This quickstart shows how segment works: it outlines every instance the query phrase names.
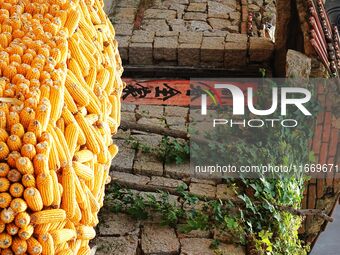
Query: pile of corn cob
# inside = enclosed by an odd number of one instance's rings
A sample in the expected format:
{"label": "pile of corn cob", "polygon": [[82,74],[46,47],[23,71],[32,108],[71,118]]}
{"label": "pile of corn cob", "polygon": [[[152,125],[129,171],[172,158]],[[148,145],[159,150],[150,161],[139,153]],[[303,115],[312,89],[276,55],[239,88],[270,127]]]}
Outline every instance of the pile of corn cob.
{"label": "pile of corn cob", "polygon": [[120,120],[120,100],[123,84],[120,78],[122,71],[121,62],[114,37],[114,29],[104,13],[102,0],[0,0],[0,243],[1,255],[14,254],[90,254],[89,240],[95,237],[95,227],[98,222],[97,214],[103,202],[104,188],[109,178],[108,172],[111,160],[118,151],[110,136],[117,131]]}

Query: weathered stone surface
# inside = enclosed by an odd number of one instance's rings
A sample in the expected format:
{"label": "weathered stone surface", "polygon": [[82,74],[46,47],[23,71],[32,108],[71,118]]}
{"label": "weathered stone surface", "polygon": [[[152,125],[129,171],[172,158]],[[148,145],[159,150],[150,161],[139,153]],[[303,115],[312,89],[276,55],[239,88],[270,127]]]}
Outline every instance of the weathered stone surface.
{"label": "weathered stone surface", "polygon": [[225,45],[224,60],[224,64],[226,68],[242,67],[246,66],[247,62],[247,40],[241,41],[243,40],[237,40],[239,41],[231,42],[226,42]]}
{"label": "weathered stone surface", "polygon": [[229,13],[235,10],[235,9],[232,8],[221,3],[214,1],[208,1],[208,17],[211,18],[223,18],[227,19],[228,17],[228,13]]}
{"label": "weathered stone surface", "polygon": [[152,178],[151,176],[151,180],[148,184],[148,186],[150,186],[156,189],[160,189],[165,190],[169,192],[175,192],[178,187],[184,185],[184,182],[180,180],[177,180],[168,178],[153,176]]}
{"label": "weathered stone surface", "polygon": [[118,7],[134,7],[134,8],[138,7],[138,6],[140,2],[140,0],[126,0],[122,1],[118,1],[117,6]]}
{"label": "weathered stone surface", "polygon": [[119,236],[124,236],[128,234],[138,234],[139,230],[139,222],[137,221],[125,214],[104,213],[104,214],[100,216],[102,220],[100,221],[98,229],[99,229],[99,234],[102,236],[108,236],[112,235]]}
{"label": "weathered stone surface", "polygon": [[180,44],[178,50],[178,64],[181,66],[198,66],[200,63],[200,51],[201,45],[199,44]]}
{"label": "weathered stone surface", "polygon": [[223,62],[224,54],[224,38],[222,37],[204,37],[203,40],[201,50],[201,61],[204,62]]}
{"label": "weathered stone surface", "polygon": [[216,197],[217,199],[226,200],[235,198],[236,195],[234,190],[233,189],[233,188],[226,184],[218,184],[216,190]]}
{"label": "weathered stone surface", "polygon": [[135,122],[136,120],[136,118],[135,113],[131,112],[122,112],[121,114],[121,118],[126,121]]}
{"label": "weathered stone surface", "polygon": [[95,243],[97,244],[97,248],[96,255],[106,255],[110,254],[119,255],[136,255],[138,244],[138,237],[133,235],[126,235],[128,236],[120,237],[99,237],[95,239]]}
{"label": "weathered stone surface", "polygon": [[184,15],[184,20],[189,20],[202,21],[206,21],[207,17],[207,14],[203,13],[195,12],[186,12]]}
{"label": "weathered stone surface", "polygon": [[194,20],[196,21],[190,21],[186,23],[186,25],[187,29],[191,31],[195,31],[199,32],[206,31],[212,29],[210,25],[205,21],[198,21]]}
{"label": "weathered stone surface", "polygon": [[165,175],[168,177],[179,179],[181,179],[189,177],[193,174],[190,169],[190,165],[188,164],[170,164],[166,163],[165,166]]}
{"label": "weathered stone surface", "polygon": [[118,42],[119,52],[122,60],[124,61],[128,61],[128,53],[130,38],[130,36],[116,36],[115,38]]}
{"label": "weathered stone surface", "polygon": [[127,36],[132,35],[133,28],[133,24],[119,24],[119,26],[116,26],[115,29],[116,35],[120,35]]}
{"label": "weathered stone surface", "polygon": [[169,255],[177,255],[180,248],[180,245],[174,230],[169,228],[153,224],[146,224],[142,230],[141,243],[142,250],[145,255],[162,255],[160,254]]}
{"label": "weathered stone surface", "polygon": [[[136,65],[151,65],[153,62],[153,56],[152,43],[131,43],[129,47],[129,64]],[[143,54],[140,53],[143,52]]]}
{"label": "weathered stone surface", "polygon": [[231,33],[239,33],[240,31],[240,27],[237,25],[231,25],[229,26],[228,26],[224,29],[227,31]]}
{"label": "weathered stone surface", "polygon": [[203,36],[206,37],[226,37],[228,33],[227,31],[220,31],[217,30],[213,31],[204,31]]}
{"label": "weathered stone surface", "polygon": [[138,153],[134,163],[134,173],[149,176],[162,176],[163,174],[163,163],[157,159],[154,155],[146,153]]}
{"label": "weathered stone surface", "polygon": [[248,40],[248,36],[244,34],[228,33],[230,34],[227,34],[225,41],[227,42],[242,43],[246,43]]}
{"label": "weathered stone surface", "polygon": [[183,125],[184,126],[186,122],[186,119],[183,117],[167,117],[166,120],[167,125],[172,126],[177,125],[175,126],[179,125]]}
{"label": "weathered stone surface", "polygon": [[212,185],[199,183],[191,183],[189,187],[189,192],[200,197],[206,197],[211,199],[215,198],[216,194],[216,187]]}
{"label": "weathered stone surface", "polygon": [[150,180],[150,178],[145,176],[135,175],[127,173],[110,171],[110,175],[113,183],[117,183],[124,186],[131,187],[135,189],[142,189]]}
{"label": "weathered stone surface", "polygon": [[111,165],[111,169],[114,171],[130,172],[132,169],[134,157],[134,150],[125,145],[122,145],[123,141],[116,140],[116,142],[119,147],[119,152],[116,157],[112,160]]}
{"label": "weathered stone surface", "polygon": [[288,50],[287,54],[286,67],[286,76],[292,78],[309,78],[311,71],[311,58],[308,57],[302,53],[292,50]]}
{"label": "weathered stone surface", "polygon": [[186,107],[170,106],[166,106],[168,107],[165,107],[164,115],[166,116],[173,117],[182,117],[186,118],[186,117],[188,113],[188,108]]}
{"label": "weathered stone surface", "polygon": [[134,112],[136,108],[136,105],[135,104],[123,103],[121,105],[121,111],[124,112]]}
{"label": "weathered stone surface", "polygon": [[231,25],[231,23],[228,19],[212,18],[208,18],[208,22],[213,29],[218,30],[222,30],[226,28]]}
{"label": "weathered stone surface", "polygon": [[180,32],[174,31],[158,31],[156,34],[157,37],[178,37],[179,33]]}
{"label": "weathered stone surface", "polygon": [[194,44],[201,44],[203,36],[204,35],[200,32],[181,32],[179,35],[179,43]]}
{"label": "weathered stone surface", "polygon": [[155,34],[155,32],[146,31],[140,30],[135,30],[133,33],[133,34],[130,41],[134,43],[153,43],[154,38]]}
{"label": "weathered stone surface", "polygon": [[144,20],[142,26],[143,30],[154,32],[161,31],[169,31],[169,27],[166,22],[166,20],[162,20],[150,19],[148,20]]}
{"label": "weathered stone surface", "polygon": [[138,9],[134,8],[117,8],[113,17],[112,16],[112,20],[114,23],[118,23],[119,25],[123,23],[128,23],[132,24],[134,22],[136,10]]}
{"label": "weathered stone surface", "polygon": [[167,23],[170,25],[172,31],[181,32],[187,31],[188,30],[185,24],[185,21],[182,19],[173,19],[175,20],[171,20]]}
{"label": "weathered stone surface", "polygon": [[139,114],[143,116],[148,117],[162,118],[163,116],[164,111],[164,107],[163,106],[147,105],[139,105],[137,110],[135,111]]}
{"label": "weathered stone surface", "polygon": [[207,9],[207,4],[203,2],[204,3],[195,3],[191,2],[188,7],[187,10],[189,12],[205,12]]}
{"label": "weathered stone surface", "polygon": [[161,135],[153,134],[144,134],[146,135],[140,134],[134,134],[133,137],[136,141],[138,141],[144,145],[145,145],[149,147],[158,147],[162,139],[162,137]]}
{"label": "weathered stone surface", "polygon": [[274,48],[274,45],[269,39],[256,37],[250,37],[250,47],[249,49],[250,61],[259,62],[264,62],[269,60],[272,56]]}
{"label": "weathered stone surface", "polygon": [[165,127],[165,121],[163,119],[153,118],[149,118],[144,117],[140,118],[137,122],[139,124],[155,125],[156,126]]}
{"label": "weathered stone surface", "polygon": [[178,38],[176,37],[165,37],[167,38],[161,37],[156,37],[154,43],[154,57],[156,60],[175,61],[177,60],[177,56]]}
{"label": "weathered stone surface", "polygon": [[152,9],[147,9],[144,14],[144,18],[147,19],[163,19],[168,20],[175,19],[176,17],[176,11],[172,10],[168,10]]}
{"label": "weathered stone surface", "polygon": [[[216,255],[215,251],[209,248],[211,244],[212,240],[213,239],[195,238],[183,238],[185,239],[180,239],[181,245],[181,255]],[[221,244],[218,249],[219,254],[232,255],[244,255],[245,253],[244,249],[241,247],[239,247],[232,245]]]}
{"label": "weathered stone surface", "polygon": [[241,20],[241,13],[239,12],[232,12],[229,14],[229,18],[232,22],[232,24],[239,24]]}

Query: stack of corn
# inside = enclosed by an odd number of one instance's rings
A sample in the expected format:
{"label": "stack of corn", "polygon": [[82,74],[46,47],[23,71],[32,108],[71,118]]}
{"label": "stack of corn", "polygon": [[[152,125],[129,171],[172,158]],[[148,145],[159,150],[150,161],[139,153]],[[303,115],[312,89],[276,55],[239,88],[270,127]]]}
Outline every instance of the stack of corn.
{"label": "stack of corn", "polygon": [[108,174],[110,162],[117,152],[117,148],[113,143],[111,135],[115,133],[119,124],[120,98],[123,85],[120,78],[122,70],[113,28],[103,11],[103,0],[0,0],[0,7],[0,244],[1,254],[90,254],[89,240],[95,237],[94,227],[98,222],[97,214],[103,202],[104,188],[109,178]]}

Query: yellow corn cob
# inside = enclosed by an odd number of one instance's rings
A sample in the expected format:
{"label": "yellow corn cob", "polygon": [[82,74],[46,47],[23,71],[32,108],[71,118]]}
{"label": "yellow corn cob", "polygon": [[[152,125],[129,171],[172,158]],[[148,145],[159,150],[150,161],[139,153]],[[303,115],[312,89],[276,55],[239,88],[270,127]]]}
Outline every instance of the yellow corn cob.
{"label": "yellow corn cob", "polygon": [[90,255],[91,253],[91,251],[89,247],[87,246],[83,247],[81,247],[78,252],[78,255]]}
{"label": "yellow corn cob", "polygon": [[61,202],[61,194],[59,189],[58,178],[56,172],[53,170],[51,170],[50,173],[52,179],[53,189],[53,200],[52,205],[55,207],[59,207],[59,206]]}
{"label": "yellow corn cob", "polygon": [[62,199],[61,208],[65,210],[68,217],[71,218],[74,216],[75,212],[76,197],[75,188],[75,183],[74,185],[75,179],[75,175],[73,167],[67,166],[62,170],[62,182],[63,192]]}
{"label": "yellow corn cob", "polygon": [[59,128],[63,134],[65,131],[65,122],[63,118],[62,117],[58,119],[56,123],[57,128]]}
{"label": "yellow corn cob", "polygon": [[94,238],[96,234],[96,232],[93,227],[86,226],[82,225],[81,225],[76,228],[77,234],[77,238],[85,240],[90,240]]}
{"label": "yellow corn cob", "polygon": [[35,145],[29,144],[24,144],[21,149],[21,155],[24,157],[26,157],[30,159],[31,160],[33,159],[36,154],[36,150],[34,146]]}
{"label": "yellow corn cob", "polygon": [[10,208],[6,208],[8,209],[3,209],[0,214],[0,217],[1,221],[7,224],[12,222],[13,221],[15,217],[15,212]]}
{"label": "yellow corn cob", "polygon": [[74,100],[73,99],[71,95],[67,89],[64,92],[64,97],[65,103],[67,107],[73,114],[77,112],[78,110]]}
{"label": "yellow corn cob", "polygon": [[13,240],[11,248],[13,250],[14,254],[25,254],[25,253],[27,250],[27,244],[26,240],[21,239],[17,237],[16,236]]}
{"label": "yellow corn cob", "polygon": [[51,231],[51,235],[53,239],[55,245],[60,244],[61,244],[70,240],[76,237],[76,233],[75,231],[71,229],[66,229],[66,228],[64,229]]}
{"label": "yellow corn cob", "polygon": [[92,151],[85,149],[83,150],[81,150],[74,153],[74,155],[73,160],[81,163],[87,162],[91,160],[93,160],[94,156],[92,152]]}
{"label": "yellow corn cob", "polygon": [[94,180],[94,188],[92,189],[92,193],[94,197],[98,200],[98,196],[102,186],[104,175],[104,166],[101,164],[96,163],[94,166],[94,171],[96,178]]}
{"label": "yellow corn cob", "polygon": [[15,169],[12,169],[8,172],[7,177],[11,182],[18,182],[20,180],[22,176],[20,172],[19,171]]}
{"label": "yellow corn cob", "polygon": [[66,139],[64,135],[61,130],[57,127],[54,128],[56,136],[58,137],[55,137],[59,140],[61,147],[62,147],[66,157],[67,162],[66,162],[67,164],[70,163],[71,159],[72,159],[70,153],[70,149],[69,151],[68,145],[65,139]]}
{"label": "yellow corn cob", "polygon": [[50,119],[52,108],[52,107],[49,101],[46,101],[45,103],[38,105],[36,116],[36,120],[40,123],[41,123],[43,131],[44,130],[46,130],[48,123]]}
{"label": "yellow corn cob", "polygon": [[73,161],[73,167],[76,174],[76,175],[85,180],[93,180],[94,176],[94,170],[89,167],[79,162],[75,161]]}
{"label": "yellow corn cob", "polygon": [[7,141],[7,140],[9,136],[6,130],[4,129],[0,129],[0,141],[3,142]]}
{"label": "yellow corn cob", "polygon": [[81,128],[83,130],[86,137],[86,144],[89,149],[95,154],[98,154],[100,149],[95,137],[92,131],[85,118],[79,113],[78,112],[75,116],[76,120]]}
{"label": "yellow corn cob", "polygon": [[32,235],[34,231],[34,229],[33,225],[29,225],[25,227],[20,229],[18,233],[18,235],[22,240],[26,240],[30,238]]}
{"label": "yellow corn cob", "polygon": [[9,235],[13,236],[17,234],[19,230],[19,229],[14,223],[10,223],[6,225],[6,231]]}
{"label": "yellow corn cob", "polygon": [[30,221],[30,217],[28,213],[26,212],[22,212],[18,213],[15,217],[15,225],[19,227],[20,228],[24,228],[29,225]]}
{"label": "yellow corn cob", "polygon": [[22,199],[20,198],[16,198],[11,201],[10,206],[14,212],[18,213],[26,211],[27,207],[27,203]]}
{"label": "yellow corn cob", "polygon": [[77,9],[70,9],[68,13],[68,17],[65,24],[65,28],[67,28],[69,33],[69,36],[73,35],[73,34],[78,26],[78,24],[80,20],[80,11]]}
{"label": "yellow corn cob", "polygon": [[6,192],[2,192],[1,194],[0,192],[0,208],[6,208],[10,205],[12,198],[10,194]]}
{"label": "yellow corn cob", "polygon": [[12,243],[12,238],[9,234],[5,233],[1,233],[0,236],[0,247],[1,249],[5,249],[10,247]]}
{"label": "yellow corn cob", "polygon": [[67,90],[72,97],[75,102],[81,106],[85,106],[89,104],[90,100],[90,99],[85,88],[81,86],[75,75],[70,71],[68,71],[65,86]]}
{"label": "yellow corn cob", "polygon": [[66,214],[64,210],[62,209],[48,209],[50,210],[45,210],[33,213],[31,216],[31,222],[34,224],[44,224],[57,222],[64,221],[66,218]]}
{"label": "yellow corn cob", "polygon": [[29,254],[34,255],[38,255],[42,253],[42,246],[38,240],[33,237],[31,237],[27,240],[27,244],[28,248],[27,250]]}
{"label": "yellow corn cob", "polygon": [[36,180],[37,186],[38,189],[41,195],[44,207],[45,206],[49,206],[53,203],[54,197],[53,193],[54,191],[53,180],[51,175],[47,172],[48,173],[42,173],[38,175]]}
{"label": "yellow corn cob", "polygon": [[[9,148],[6,143],[2,142],[0,142],[0,160],[1,160],[5,159],[8,155],[10,151],[9,152]],[[19,140],[20,142],[20,137]]]}
{"label": "yellow corn cob", "polygon": [[[24,191],[24,186],[20,183],[15,183],[11,184],[11,185],[9,189],[9,193],[10,193],[12,197],[19,198],[21,197]],[[28,177],[24,177],[26,176],[25,174],[22,178],[22,179],[26,179]]]}
{"label": "yellow corn cob", "polygon": [[55,254],[53,238],[52,237],[49,233],[45,233],[38,236],[38,240],[42,246],[42,254],[45,255],[53,255]]}
{"label": "yellow corn cob", "polygon": [[15,123],[17,124],[12,125],[10,131],[11,135],[16,135],[21,138],[22,138],[25,133],[25,131],[23,125],[19,123]]}
{"label": "yellow corn cob", "polygon": [[9,189],[10,185],[10,183],[8,179],[6,178],[0,178],[0,192],[5,192]]}
{"label": "yellow corn cob", "polygon": [[64,106],[64,87],[62,87],[52,86],[51,89],[50,94],[51,110],[51,114],[50,119],[51,117],[52,122],[55,122],[60,118],[63,106]]}
{"label": "yellow corn cob", "polygon": [[69,155],[73,155],[74,152],[76,148],[79,135],[79,129],[77,124],[76,123],[72,123],[66,126],[65,135],[66,142],[68,147]]}
{"label": "yellow corn cob", "polygon": [[74,37],[71,37],[68,41],[69,45],[69,49],[72,57],[76,59],[81,68],[82,72],[84,76],[87,76],[90,68],[90,66],[88,62],[81,51],[80,50],[78,46],[78,43]]}
{"label": "yellow corn cob", "polygon": [[24,135],[22,140],[24,144],[29,144],[36,145],[37,143],[37,139],[35,133],[31,132],[26,132]]}
{"label": "yellow corn cob", "polygon": [[16,167],[20,172],[22,174],[33,174],[34,172],[33,164],[32,163],[30,159],[26,157],[21,157],[16,160]]}
{"label": "yellow corn cob", "polygon": [[[31,174],[25,174],[22,178],[22,184],[27,188],[31,187],[35,187],[36,185],[35,177]],[[21,189],[20,188],[19,186],[18,188],[17,188],[12,192],[19,193]]]}
{"label": "yellow corn cob", "polygon": [[33,132],[36,137],[40,137],[42,133],[43,127],[41,123],[38,120],[34,119],[36,120],[31,120],[31,121],[28,126],[27,129],[28,132]]}
{"label": "yellow corn cob", "polygon": [[33,211],[41,211],[43,207],[43,202],[39,190],[33,187],[28,187],[30,188],[26,188],[24,192],[24,198],[29,208]]}

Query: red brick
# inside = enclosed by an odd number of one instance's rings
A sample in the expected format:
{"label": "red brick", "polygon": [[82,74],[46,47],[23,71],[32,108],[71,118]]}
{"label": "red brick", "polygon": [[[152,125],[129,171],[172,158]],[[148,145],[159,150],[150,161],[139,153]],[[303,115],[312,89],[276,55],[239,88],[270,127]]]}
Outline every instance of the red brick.
{"label": "red brick", "polygon": [[320,157],[318,163],[322,164],[326,164],[327,163],[328,149],[328,143],[322,143],[320,153]]}
{"label": "red brick", "polygon": [[331,132],[329,148],[329,155],[330,157],[334,157],[336,155],[338,142],[338,136],[339,130],[335,128],[333,128]]}
{"label": "red brick", "polygon": [[324,121],[324,117],[325,113],[324,112],[320,112],[317,117],[317,124],[322,124]]}
{"label": "red brick", "polygon": [[326,111],[332,111],[332,102],[331,97],[327,100],[326,101],[325,107]]}
{"label": "red brick", "polygon": [[[332,170],[331,172],[329,168],[329,172],[328,170],[326,177],[326,187],[333,187],[334,175],[335,172],[334,165],[333,166]],[[332,157],[328,159],[327,164],[335,164],[334,159],[333,157]]]}
{"label": "red brick", "polygon": [[320,96],[320,94],[324,94],[325,93],[325,89],[323,84],[319,83],[321,84],[317,84],[317,92]]}
{"label": "red brick", "polygon": [[325,115],[324,125],[322,139],[323,142],[328,142],[330,138],[331,128],[331,122],[332,124],[331,119],[332,117],[331,112],[326,112]]}
{"label": "red brick", "polygon": [[326,103],[326,96],[324,95],[319,95],[318,98],[319,102],[322,107],[325,107]]}
{"label": "red brick", "polygon": [[313,151],[316,153],[314,154],[319,154],[320,150],[321,143],[322,129],[322,125],[317,125],[315,129],[315,131],[313,139]]}
{"label": "red brick", "polygon": [[315,209],[316,203],[315,204],[316,196],[316,186],[314,185],[309,185],[308,190],[308,197],[307,202],[308,200],[307,204],[308,203],[307,205],[309,209]]}
{"label": "red brick", "polygon": [[317,179],[317,198],[322,198],[324,196],[325,180],[323,179]]}
{"label": "red brick", "polygon": [[242,21],[247,22],[248,20],[248,8],[245,4],[244,6],[243,4],[241,12],[242,14]]}
{"label": "red brick", "polygon": [[311,178],[313,179],[310,179],[309,183],[314,184],[316,183],[316,179],[315,178]]}
{"label": "red brick", "polygon": [[247,26],[247,22],[242,22],[241,25],[241,34],[247,34],[247,29],[248,31]]}

